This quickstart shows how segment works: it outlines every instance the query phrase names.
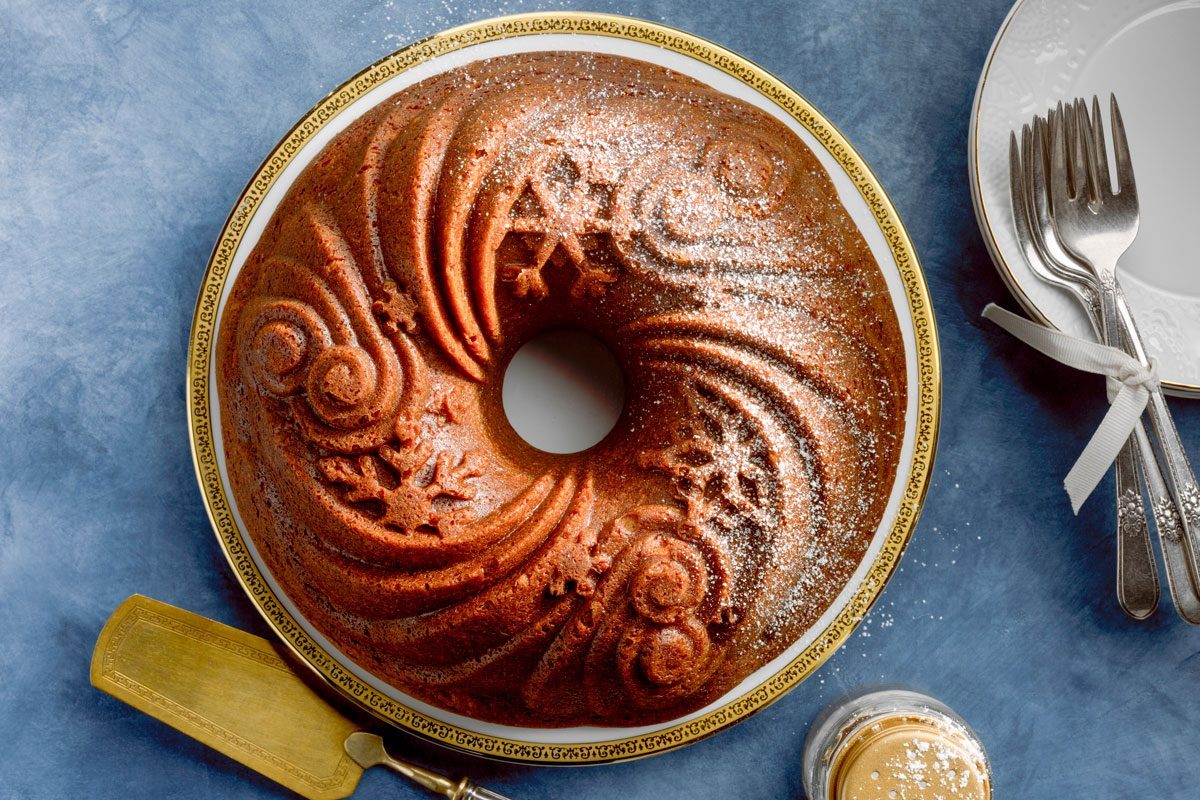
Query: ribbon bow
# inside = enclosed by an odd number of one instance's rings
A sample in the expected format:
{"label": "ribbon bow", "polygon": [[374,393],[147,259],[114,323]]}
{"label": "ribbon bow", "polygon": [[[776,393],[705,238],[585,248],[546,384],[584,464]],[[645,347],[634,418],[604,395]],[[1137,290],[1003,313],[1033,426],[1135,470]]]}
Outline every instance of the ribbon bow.
{"label": "ribbon bow", "polygon": [[1110,406],[1100,424],[1063,481],[1075,514],[1096,487],[1116,458],[1121,448],[1131,435],[1149,400],[1149,391],[1158,381],[1153,363],[1148,367],[1121,349],[1081,339],[1047,328],[989,303],[983,311],[983,317],[993,322],[1021,341],[1057,361],[1073,368],[1105,376]]}

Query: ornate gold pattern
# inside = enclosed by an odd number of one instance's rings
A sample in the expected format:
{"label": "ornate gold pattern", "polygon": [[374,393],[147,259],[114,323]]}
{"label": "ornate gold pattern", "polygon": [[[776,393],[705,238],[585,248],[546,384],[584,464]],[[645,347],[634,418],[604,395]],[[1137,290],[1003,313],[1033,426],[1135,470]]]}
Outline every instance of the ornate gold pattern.
{"label": "ornate gold pattern", "polygon": [[[213,718],[213,704],[220,705],[222,698],[207,697],[208,702],[191,703],[177,698],[197,696],[194,685],[182,690],[178,681],[163,676],[173,671],[195,676],[193,659],[224,668],[230,663],[225,657],[253,662],[259,671],[252,670],[253,674],[279,673],[279,681],[300,683],[289,665],[273,652],[265,640],[135,594],[115,611],[99,637],[90,673],[93,685],[268,775],[294,789],[337,797],[348,795],[362,770],[346,755],[330,760],[327,747],[323,757],[311,757],[309,736],[289,756],[270,750],[221,722],[220,714]],[[329,718],[339,720],[329,727],[334,737],[332,752],[337,754],[339,741],[355,726],[330,710]],[[159,661],[166,643],[172,655],[183,660],[167,664]],[[319,703],[318,698],[307,699],[307,691],[300,689],[308,703]],[[305,711],[304,705],[290,704],[292,711]],[[183,615],[198,620],[193,625]],[[324,768],[317,774],[309,768]],[[269,735],[259,741],[273,740]]]}
{"label": "ornate gold pattern", "polygon": [[[663,26],[617,16],[575,13],[515,15],[459,27],[417,43],[376,63],[334,91],[292,129],[259,169],[234,208],[214,250],[197,303],[190,343],[188,398],[192,448],[198,476],[211,520],[239,580],[274,630],[309,665],[338,690],[382,718],[441,743],[471,752],[519,761],[549,763],[590,763],[637,758],[681,746],[713,733],[768,705],[817,668],[853,631],[893,571],[914,528],[927,485],[935,448],[940,404],[940,366],[933,314],[925,282],[906,232],[885,193],[855,150],[808,102],[761,68],[707,41]],[[484,735],[438,721],[401,704],[364,683],[311,639],[275,596],[248,551],[229,506],[212,437],[210,369],[221,294],[247,226],[282,170],[322,126],[362,95],[401,72],[437,56],[486,41],[544,33],[584,33],[641,41],[692,57],[734,76],[763,94],[803,125],[840,164],[870,208],[899,267],[916,336],[918,392],[915,446],[896,519],[866,577],[837,618],[801,654],[756,689],[699,718],[646,735],[589,744],[542,744]],[[648,648],[704,647],[689,638],[683,604],[671,634],[647,643]],[[400,330],[412,323],[403,302],[386,311]],[[737,189],[737,176],[723,176],[719,157],[714,172]],[[669,663],[657,663],[669,678]]]}

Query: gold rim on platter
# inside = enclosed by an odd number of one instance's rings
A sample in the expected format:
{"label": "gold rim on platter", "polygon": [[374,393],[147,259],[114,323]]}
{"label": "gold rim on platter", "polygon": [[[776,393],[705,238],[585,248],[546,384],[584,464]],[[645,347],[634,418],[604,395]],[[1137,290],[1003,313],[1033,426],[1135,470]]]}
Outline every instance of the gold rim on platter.
{"label": "gold rim on platter", "polygon": [[[456,27],[413,44],[378,61],[341,85],[310,110],[278,143],[241,194],[219,236],[201,284],[189,340],[187,391],[189,433],[193,460],[208,516],[236,577],[272,629],[295,654],[333,688],[379,718],[435,742],[481,756],[525,763],[569,765],[629,760],[663,752],[703,739],[765,708],[817,669],[853,632],[891,576],[914,529],[929,482],[936,447],[941,401],[940,358],[933,310],[924,276],[905,228],[886,193],[857,151],[809,102],[761,67],[700,37],[656,23],[608,14],[557,12],[505,16]],[[688,56],[727,73],[767,97],[815,137],[844,170],[868,206],[899,269],[913,327],[917,365],[914,446],[894,522],[873,562],[846,605],[803,651],[756,688],[700,716],[648,733],[591,743],[539,743],[487,735],[435,719],[384,694],[354,674],[311,637],[280,600],[261,573],[234,518],[221,476],[211,416],[210,372],[222,294],[247,227],[282,171],[321,128],[357,99],[398,74],[438,56],[484,42],[536,34],[585,34],[634,40]]]}

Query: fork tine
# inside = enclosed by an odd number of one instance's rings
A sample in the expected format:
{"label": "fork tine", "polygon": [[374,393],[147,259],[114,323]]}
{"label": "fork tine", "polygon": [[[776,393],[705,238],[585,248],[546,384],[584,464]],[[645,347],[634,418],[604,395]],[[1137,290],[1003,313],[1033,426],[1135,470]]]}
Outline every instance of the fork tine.
{"label": "fork tine", "polygon": [[1086,113],[1080,114],[1077,102],[1071,102],[1064,107],[1067,134],[1065,143],[1073,193],[1071,198],[1089,200],[1091,196],[1091,188],[1088,173],[1087,154],[1083,143],[1086,137],[1083,132],[1087,126]]}
{"label": "fork tine", "polygon": [[1052,196],[1054,189],[1050,186],[1054,171],[1049,168],[1052,140],[1050,131],[1052,112],[1045,118],[1035,116],[1028,150],[1029,154],[1025,160],[1026,172],[1026,194],[1029,218],[1039,248],[1050,251],[1045,254],[1050,260],[1061,260],[1061,254],[1057,249],[1057,241],[1052,234],[1048,238],[1045,232],[1053,229]]}
{"label": "fork tine", "polygon": [[1111,117],[1114,157],[1120,196],[1128,194],[1128,199],[1135,203],[1137,199],[1136,186],[1123,120],[1115,95],[1110,95]]}
{"label": "fork tine", "polygon": [[1104,198],[1112,194],[1112,182],[1108,162],[1106,147],[1104,126],[1098,96],[1093,95],[1092,102],[1091,124],[1092,132],[1092,151],[1097,181],[1097,193]]}
{"label": "fork tine", "polygon": [[1022,174],[1021,157],[1015,132],[1010,132],[1009,162],[1010,196],[1012,209],[1017,226],[1020,227],[1021,223],[1019,218],[1024,215],[1025,209],[1021,179]]}
{"label": "fork tine", "polygon": [[1033,234],[1035,225],[1034,212],[1030,202],[1030,188],[1029,184],[1030,174],[1029,160],[1031,156],[1031,145],[1032,135],[1030,126],[1027,124],[1022,126],[1020,149],[1017,162],[1020,171],[1017,177],[1013,181],[1013,191],[1017,192],[1020,196],[1021,207],[1025,214],[1024,220],[1027,237],[1032,244],[1034,240]]}
{"label": "fork tine", "polygon": [[1014,221],[1014,231],[1019,246],[1032,272],[1042,280],[1070,291],[1079,291],[1048,267],[1041,246],[1030,198],[1030,160],[1033,155],[1032,143],[1035,136],[1029,124],[1022,126],[1020,147],[1015,132],[1010,132],[1010,149],[1009,168],[1011,204]]}
{"label": "fork tine", "polygon": [[[1037,270],[1038,262],[1033,256],[1032,250],[1031,227],[1026,201],[1024,182],[1024,170],[1022,166],[1022,157],[1015,132],[1010,132],[1009,176],[1010,180],[1010,198],[1016,236],[1019,244],[1023,249],[1032,269]],[[1022,140],[1026,135],[1029,128],[1025,125],[1022,132]]]}
{"label": "fork tine", "polygon": [[1049,200],[1054,213],[1058,213],[1060,208],[1064,207],[1071,197],[1067,171],[1066,126],[1063,107],[1061,101],[1052,113],[1051,130],[1051,142],[1049,186]]}
{"label": "fork tine", "polygon": [[1077,98],[1074,103],[1077,132],[1077,138],[1078,152],[1075,161],[1081,168],[1080,173],[1086,176],[1089,200],[1095,202],[1103,197],[1099,183],[1098,168],[1094,143],[1095,132],[1093,128],[1086,102],[1081,98]]}
{"label": "fork tine", "polygon": [[1022,126],[1020,143],[1021,189],[1026,206],[1028,209],[1028,193],[1029,189],[1028,180],[1030,169],[1030,159],[1032,155],[1032,136],[1031,127],[1028,123]]}
{"label": "fork tine", "polygon": [[[1017,236],[1019,244],[1029,249],[1028,259],[1031,267],[1039,276],[1051,283],[1061,284],[1061,280],[1045,269],[1044,260],[1040,252],[1040,237],[1037,230],[1038,223],[1034,201],[1033,160],[1042,157],[1040,152],[1035,151],[1033,143],[1035,136],[1034,129],[1028,124],[1022,125],[1020,151],[1015,157],[1010,157],[1010,167],[1020,169],[1019,175],[1011,181],[1014,194],[1019,196],[1019,200],[1014,200],[1014,210],[1019,207],[1023,214],[1017,221]],[[1044,199],[1045,193],[1045,186],[1038,187]],[[1015,134],[1012,138],[1012,145],[1016,144]],[[1038,118],[1034,116],[1035,125]]]}
{"label": "fork tine", "polygon": [[1059,280],[1066,279],[1082,285],[1090,285],[1090,280],[1075,264],[1073,257],[1064,251],[1054,232],[1054,223],[1051,210],[1052,199],[1049,195],[1048,178],[1049,170],[1047,166],[1051,147],[1050,121],[1035,115],[1031,135],[1025,142],[1022,158],[1025,174],[1025,199],[1032,240],[1049,272]]}
{"label": "fork tine", "polygon": [[1050,187],[1047,178],[1047,164],[1050,153],[1050,121],[1039,116],[1035,116],[1026,164],[1027,180],[1026,191],[1030,201],[1030,216],[1036,224],[1040,225],[1042,221],[1049,218],[1051,200],[1049,196]]}
{"label": "fork tine", "polygon": [[1068,188],[1068,194],[1064,195],[1064,199],[1073,199],[1078,191],[1078,184],[1075,177],[1073,160],[1075,153],[1074,146],[1075,133],[1073,105],[1068,102],[1060,105],[1055,111],[1061,119],[1064,156],[1064,166]]}

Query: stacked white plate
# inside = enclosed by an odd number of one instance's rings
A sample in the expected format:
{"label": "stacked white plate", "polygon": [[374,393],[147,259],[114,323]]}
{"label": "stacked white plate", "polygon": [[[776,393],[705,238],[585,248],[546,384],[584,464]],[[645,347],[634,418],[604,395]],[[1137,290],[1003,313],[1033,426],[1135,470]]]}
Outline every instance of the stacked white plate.
{"label": "stacked white plate", "polygon": [[1128,134],[1141,207],[1141,225],[1137,239],[1120,263],[1119,276],[1150,354],[1156,359],[1165,390],[1176,395],[1200,397],[1200,252],[1195,235],[1200,203],[1200,0],[1019,0],[1001,26],[985,65],[975,98],[969,142],[969,166],[973,200],[982,233],[999,271],[1022,306],[1035,318],[1081,337],[1091,336],[1088,322],[1077,302],[1063,290],[1040,281],[1024,261],[1013,232],[1007,177],[1009,133],[1060,101],[1099,95],[1106,109],[1110,92],[1118,97]]}

